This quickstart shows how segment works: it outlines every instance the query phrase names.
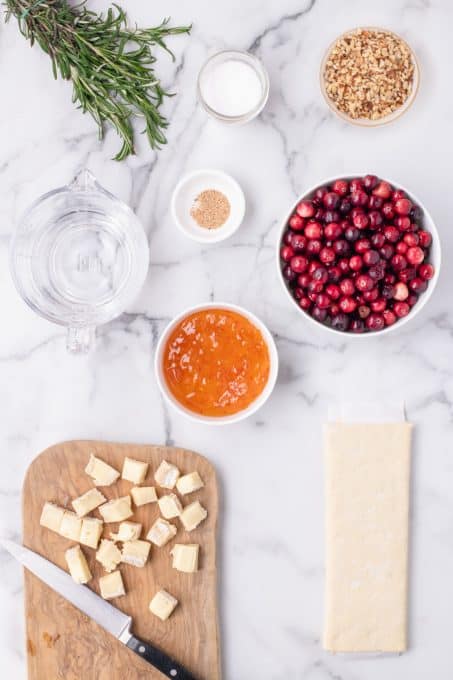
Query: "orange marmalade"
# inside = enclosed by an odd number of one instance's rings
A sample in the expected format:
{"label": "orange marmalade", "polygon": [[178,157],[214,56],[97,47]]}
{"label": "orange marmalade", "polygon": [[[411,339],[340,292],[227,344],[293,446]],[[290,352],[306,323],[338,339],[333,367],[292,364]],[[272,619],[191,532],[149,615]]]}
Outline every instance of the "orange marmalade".
{"label": "orange marmalade", "polygon": [[268,347],[260,331],[243,315],[228,309],[207,308],[192,313],[179,322],[170,335],[165,346],[163,357],[163,371],[168,388],[177,401],[186,408],[200,415],[217,417],[235,414],[247,408],[262,392],[268,380],[270,371],[270,359]]}

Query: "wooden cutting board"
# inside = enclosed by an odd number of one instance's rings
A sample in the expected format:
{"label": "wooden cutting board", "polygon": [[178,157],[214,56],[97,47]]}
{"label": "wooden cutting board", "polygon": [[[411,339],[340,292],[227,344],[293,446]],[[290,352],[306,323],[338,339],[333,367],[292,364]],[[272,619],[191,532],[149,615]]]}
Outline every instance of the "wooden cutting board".
{"label": "wooden cutting board", "polygon": [[[48,500],[70,509],[70,501],[92,487],[92,480],[83,472],[91,452],[121,471],[125,456],[149,462],[150,468],[144,484],[154,485],[153,472],[164,458],[176,464],[184,474],[197,469],[205,483],[205,488],[183,499],[183,505],[198,498],[208,511],[208,517],[195,531],[188,533],[180,527],[175,538],[162,548],[152,546],[149,563],[142,569],[124,564],[120,566],[127,594],[111,602],[133,618],[133,633],[156,645],[180,662],[200,680],[221,680],[216,590],[216,530],[218,511],[218,493],[215,470],[205,458],[193,452],[179,448],[110,443],[95,441],[70,441],[50,447],[35,459],[28,470],[23,487],[23,541],[25,545],[67,570],[63,552],[73,543],[39,525],[42,504]],[[25,569],[25,605],[29,680],[160,680],[164,677]],[[185,574],[172,569],[170,552],[172,544],[178,541],[200,543],[200,570],[194,574]],[[164,587],[177,598],[180,603],[170,618],[164,623],[149,612],[148,605],[155,592]],[[144,535],[159,514],[156,503],[136,508],[132,520],[144,523]],[[104,573],[92,549],[82,546],[94,578],[88,585],[99,594],[98,579]],[[116,484],[100,488],[108,499],[128,494],[132,484],[120,479]],[[117,529],[118,524],[109,524],[104,531],[104,536]]]}

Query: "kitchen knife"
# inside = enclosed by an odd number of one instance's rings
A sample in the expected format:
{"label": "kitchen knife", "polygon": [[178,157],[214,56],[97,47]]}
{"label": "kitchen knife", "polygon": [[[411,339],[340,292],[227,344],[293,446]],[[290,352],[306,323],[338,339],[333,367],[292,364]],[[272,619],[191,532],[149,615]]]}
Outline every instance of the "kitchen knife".
{"label": "kitchen knife", "polygon": [[132,619],[85,586],[77,584],[70,575],[38,554],[15,542],[5,539],[0,539],[0,544],[20,563],[56,592],[62,596],[143,659],[149,663],[167,677],[173,680],[195,680],[194,676],[186,670],[178,663],[149,643],[141,640],[133,635],[130,631]]}

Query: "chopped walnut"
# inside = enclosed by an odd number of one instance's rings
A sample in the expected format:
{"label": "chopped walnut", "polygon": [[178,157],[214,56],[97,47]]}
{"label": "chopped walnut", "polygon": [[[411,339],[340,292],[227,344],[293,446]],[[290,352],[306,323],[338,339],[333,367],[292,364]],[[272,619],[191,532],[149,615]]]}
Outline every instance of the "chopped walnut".
{"label": "chopped walnut", "polygon": [[339,38],[331,49],[326,62],[323,76],[327,95],[337,109],[353,119],[365,118],[371,120],[377,120],[390,114],[402,106],[412,92],[414,77],[414,62],[412,54],[407,44],[397,36],[389,32],[377,30],[358,29]]}

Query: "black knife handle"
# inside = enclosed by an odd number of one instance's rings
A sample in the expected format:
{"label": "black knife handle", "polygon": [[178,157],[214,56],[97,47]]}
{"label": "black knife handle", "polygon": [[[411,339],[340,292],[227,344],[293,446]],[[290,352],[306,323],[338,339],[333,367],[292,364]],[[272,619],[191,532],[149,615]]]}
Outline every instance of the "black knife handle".
{"label": "black knife handle", "polygon": [[171,680],[197,680],[194,676],[185,669],[177,662],[167,655],[147,642],[141,640],[132,634],[127,643],[127,647],[149,663]]}

